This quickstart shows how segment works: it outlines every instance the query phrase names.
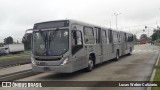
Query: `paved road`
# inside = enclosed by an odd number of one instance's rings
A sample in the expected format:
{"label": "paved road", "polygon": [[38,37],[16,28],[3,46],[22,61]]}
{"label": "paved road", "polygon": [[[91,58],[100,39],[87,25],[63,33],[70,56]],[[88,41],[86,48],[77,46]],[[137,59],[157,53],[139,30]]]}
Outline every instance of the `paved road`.
{"label": "paved road", "polygon": [[[46,81],[55,80],[59,80],[82,81],[146,81],[150,80],[151,75],[154,68],[154,66],[156,62],[156,57],[158,56],[159,52],[159,48],[156,46],[152,46],[148,44],[144,44],[146,45],[136,45],[132,55],[130,56],[121,57],[119,61],[110,61],[97,66],[96,67],[92,72],[87,73],[83,71],[79,71],[71,74],[64,74],[48,73],[44,73],[29,77],[24,78],[17,81]],[[31,88],[29,89],[39,90],[43,89],[52,90],[146,90],[146,88],[144,87],[66,87],[51,87],[47,88]],[[14,88],[19,90],[22,88]],[[26,89],[28,88],[23,88]],[[6,87],[5,89],[7,89]],[[14,89],[13,87],[12,89]]]}

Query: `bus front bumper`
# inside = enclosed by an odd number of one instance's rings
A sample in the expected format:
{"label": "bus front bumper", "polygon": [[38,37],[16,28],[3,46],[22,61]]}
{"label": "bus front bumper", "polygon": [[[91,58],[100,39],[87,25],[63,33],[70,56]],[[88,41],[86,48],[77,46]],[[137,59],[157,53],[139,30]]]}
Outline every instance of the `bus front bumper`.
{"label": "bus front bumper", "polygon": [[39,66],[32,64],[32,70],[36,72],[51,72],[64,73],[72,73],[73,72],[72,65],[73,64],[69,63],[68,64],[56,66]]}

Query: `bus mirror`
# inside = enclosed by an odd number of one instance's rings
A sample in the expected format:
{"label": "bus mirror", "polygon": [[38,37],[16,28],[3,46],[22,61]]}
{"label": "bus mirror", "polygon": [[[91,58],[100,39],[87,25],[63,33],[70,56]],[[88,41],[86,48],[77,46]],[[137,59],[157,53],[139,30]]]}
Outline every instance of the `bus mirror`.
{"label": "bus mirror", "polygon": [[33,33],[33,29],[29,29],[25,31],[25,34],[29,33]]}
{"label": "bus mirror", "polygon": [[25,35],[24,39],[26,39],[28,34],[32,34],[33,32],[33,30],[31,29],[29,29],[25,31]]}

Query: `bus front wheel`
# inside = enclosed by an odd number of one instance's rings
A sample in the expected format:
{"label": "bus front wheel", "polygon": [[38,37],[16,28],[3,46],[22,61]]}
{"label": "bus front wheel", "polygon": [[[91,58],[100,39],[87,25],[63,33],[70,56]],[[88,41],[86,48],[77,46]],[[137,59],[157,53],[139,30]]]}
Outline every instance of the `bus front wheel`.
{"label": "bus front wheel", "polygon": [[130,50],[129,55],[133,54],[132,53],[132,48],[130,46]]}
{"label": "bus front wheel", "polygon": [[85,69],[88,71],[92,71],[94,66],[94,63],[92,57],[90,55],[88,62],[88,67]]}
{"label": "bus front wheel", "polygon": [[115,60],[118,61],[119,59],[119,51],[117,49],[116,56]]}

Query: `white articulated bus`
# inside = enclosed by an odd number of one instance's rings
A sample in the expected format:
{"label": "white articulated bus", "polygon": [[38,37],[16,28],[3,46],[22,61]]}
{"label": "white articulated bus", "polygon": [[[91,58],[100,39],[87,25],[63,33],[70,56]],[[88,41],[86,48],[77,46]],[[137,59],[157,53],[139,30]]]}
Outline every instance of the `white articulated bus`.
{"label": "white articulated bus", "polygon": [[123,31],[119,31],[108,28],[103,27],[86,23],[73,20],[56,20],[58,21],[53,21],[38,23],[35,24],[32,30],[32,54],[31,58],[32,66],[33,71],[42,72],[50,72],[69,73],[74,72],[82,69],[86,69],[87,71],[91,71],[95,65],[112,59],[118,60],[120,56],[128,54],[131,54],[133,49],[134,49],[133,36],[131,33],[127,33]]}

